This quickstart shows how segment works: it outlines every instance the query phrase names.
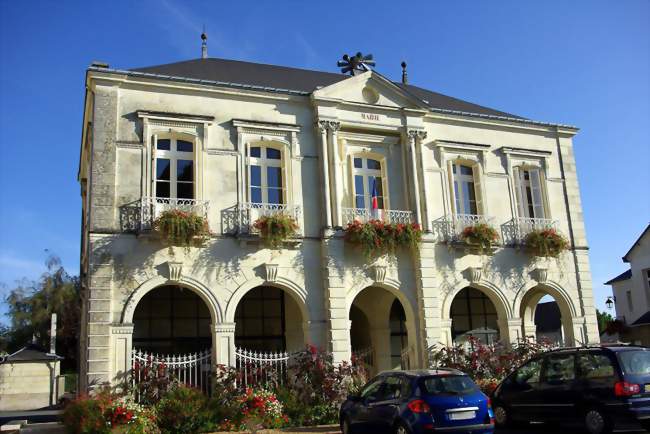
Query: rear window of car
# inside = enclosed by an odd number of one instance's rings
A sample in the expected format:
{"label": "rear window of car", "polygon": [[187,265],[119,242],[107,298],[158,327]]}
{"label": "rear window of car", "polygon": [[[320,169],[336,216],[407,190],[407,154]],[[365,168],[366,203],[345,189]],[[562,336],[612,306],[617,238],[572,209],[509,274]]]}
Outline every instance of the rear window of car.
{"label": "rear window of car", "polygon": [[467,376],[449,375],[447,376],[438,376],[426,377],[421,380],[421,386],[424,392],[429,395],[461,395],[473,393],[478,391],[478,388],[474,382]]}
{"label": "rear window of car", "polygon": [[617,353],[622,367],[625,374],[640,375],[650,375],[650,351],[622,351]]}

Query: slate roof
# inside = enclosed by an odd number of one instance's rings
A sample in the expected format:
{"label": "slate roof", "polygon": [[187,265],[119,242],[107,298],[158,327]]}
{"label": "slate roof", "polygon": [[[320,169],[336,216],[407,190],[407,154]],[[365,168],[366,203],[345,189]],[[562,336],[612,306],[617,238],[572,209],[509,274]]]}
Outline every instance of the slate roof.
{"label": "slate roof", "polygon": [[632,246],[622,259],[623,259],[623,262],[628,263],[629,263],[629,259],[628,257],[636,247],[640,245],[641,240],[650,230],[650,224],[648,224],[648,225],[638,238],[634,243]]}
{"label": "slate roof", "polygon": [[48,353],[40,346],[31,343],[1,360],[0,363],[11,362],[22,362],[37,361],[60,360],[64,358],[55,354]]}
{"label": "slate roof", "polygon": [[650,325],[650,311],[648,311],[631,324],[631,326]]}
{"label": "slate roof", "polygon": [[[273,65],[214,58],[191,60],[161,65],[131,69],[130,71],[151,74],[244,85],[273,88],[275,90],[286,90],[297,91],[308,95],[320,87],[325,87],[344,80],[351,76],[342,74],[310,70]],[[394,83],[433,109],[512,118],[524,120],[524,118],[501,111],[485,107],[415,86],[398,83]]]}
{"label": "slate roof", "polygon": [[632,274],[631,269],[629,269],[612,279],[604,283],[607,285],[609,285],[616,282],[628,280],[632,277]]}

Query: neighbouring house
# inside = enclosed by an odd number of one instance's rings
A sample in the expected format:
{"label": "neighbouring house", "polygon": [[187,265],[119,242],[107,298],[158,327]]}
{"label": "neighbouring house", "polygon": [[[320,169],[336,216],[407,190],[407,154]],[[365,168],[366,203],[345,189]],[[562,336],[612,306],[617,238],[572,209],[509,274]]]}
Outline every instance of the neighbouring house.
{"label": "neighbouring house", "polygon": [[[459,341],[471,335],[486,341],[513,341],[536,334],[535,307],[548,294],[557,302],[567,344],[599,342],[589,262],[572,141],[577,127],[537,121],[474,104],[408,84],[405,64],[401,81],[395,82],[369,67],[360,57],[347,58],[351,75],[206,57],[197,59],[134,69],[118,69],[96,62],[87,69],[79,174],[83,214],[81,264],[83,307],[81,330],[81,390],[124,378],[134,363],[161,354],[180,367],[199,362],[198,379],[215,363],[237,366],[256,360],[277,360],[309,343],[330,351],[336,362],[364,356],[375,370],[425,366],[432,347]],[[367,256],[344,236],[349,223],[374,221],[421,227],[422,239],[413,249],[399,248],[392,253]],[[169,219],[202,217],[212,232],[202,245],[169,246],[161,235],[160,218]],[[535,257],[525,242],[528,233],[563,233],[569,247],[556,258]],[[296,222],[296,231],[271,245],[262,224],[267,217]],[[465,239],[462,232],[485,223],[496,230],[497,242],[483,250]]]}
{"label": "neighbouring house", "polygon": [[613,299],[616,311],[616,319],[619,323],[617,331],[618,337],[621,341],[650,346],[650,223],[622,259],[624,263],[630,264],[630,268],[606,283],[612,287]]}
{"label": "neighbouring house", "polygon": [[63,390],[59,385],[60,371],[60,361],[62,357],[47,352],[35,344],[29,344],[15,352],[4,357],[0,357],[0,411],[31,410],[43,408],[56,404]]}

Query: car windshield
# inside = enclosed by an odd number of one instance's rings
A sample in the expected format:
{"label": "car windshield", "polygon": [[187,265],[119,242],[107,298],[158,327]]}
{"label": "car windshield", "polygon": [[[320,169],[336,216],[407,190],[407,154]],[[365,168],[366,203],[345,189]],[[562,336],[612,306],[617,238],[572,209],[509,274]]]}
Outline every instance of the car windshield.
{"label": "car windshield", "polygon": [[426,377],[421,380],[421,385],[427,395],[460,395],[473,393],[479,390],[476,385],[468,376],[448,375],[443,376],[438,376]]}
{"label": "car windshield", "polygon": [[650,375],[650,351],[643,351],[623,351],[618,353],[618,356],[623,368],[625,374],[640,375]]}

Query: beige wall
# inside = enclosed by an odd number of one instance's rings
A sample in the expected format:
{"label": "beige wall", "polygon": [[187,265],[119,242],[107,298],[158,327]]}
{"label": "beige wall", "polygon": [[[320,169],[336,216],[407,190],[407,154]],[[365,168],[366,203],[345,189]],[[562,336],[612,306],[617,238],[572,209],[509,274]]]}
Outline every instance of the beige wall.
{"label": "beige wall", "polygon": [[59,376],[60,362],[7,362],[0,365],[0,411],[31,410],[42,408],[56,403],[56,386],[52,387],[52,378]]}
{"label": "beige wall", "polygon": [[[197,291],[212,309],[215,342],[228,342],[237,301],[250,289],[261,284],[271,284],[289,292],[305,320],[298,321],[290,342],[301,339],[334,350],[336,360],[349,358],[349,309],[356,295],[369,286],[377,286],[400,299],[407,313],[412,359],[423,365],[427,352],[434,344],[451,342],[449,308],[454,295],[468,284],[482,290],[493,300],[500,314],[501,336],[512,341],[531,331],[524,318],[531,288],[553,295],[561,306],[567,335],[576,342],[598,342],[588,257],[571,137],[577,132],[572,128],[435,113],[425,110],[377,75],[364,74],[315,92],[311,98],[132,78],[122,75],[95,72],[91,74],[93,141],[82,153],[82,171],[89,187],[88,254],[86,289],[84,355],[85,386],[107,380],[129,363],[116,359],[116,345],[127,342],[129,316],[143,293],[169,281],[169,263],[183,263],[179,284]],[[481,172],[486,212],[498,230],[517,216],[511,167],[520,164],[536,164],[544,170],[548,213],[575,248],[555,260],[533,260],[516,248],[505,246],[489,257],[449,248],[435,231],[426,234],[419,253],[401,251],[396,255],[369,261],[342,240],[340,231],[325,229],[325,192],[331,196],[331,218],[351,203],[349,156],[361,151],[385,160],[391,209],[410,210],[428,231],[435,229],[435,222],[452,213],[447,162],[459,157],[476,162]],[[156,238],[124,232],[125,208],[149,193],[151,136],[171,131],[196,138],[197,197],[209,201],[209,224],[215,235],[204,248],[167,249]],[[288,198],[303,209],[299,220],[305,238],[280,250],[271,250],[251,240],[231,236],[224,224],[224,213],[244,200],[240,169],[246,143],[261,139],[277,141],[287,154]],[[196,119],[144,118],[136,113],[142,111],[192,114]],[[367,105],[359,95],[366,85],[380,93],[379,105]],[[233,126],[233,118],[266,123],[260,128]],[[335,122],[336,127],[323,134],[315,126],[321,121]],[[328,153],[327,165],[328,185],[324,185],[322,154],[324,145]],[[427,132],[411,147],[407,131]],[[215,348],[216,358],[232,357],[228,350]],[[277,266],[277,274],[267,272],[268,265]],[[292,307],[289,316],[299,318]]]}

